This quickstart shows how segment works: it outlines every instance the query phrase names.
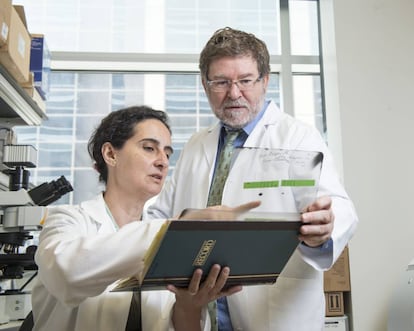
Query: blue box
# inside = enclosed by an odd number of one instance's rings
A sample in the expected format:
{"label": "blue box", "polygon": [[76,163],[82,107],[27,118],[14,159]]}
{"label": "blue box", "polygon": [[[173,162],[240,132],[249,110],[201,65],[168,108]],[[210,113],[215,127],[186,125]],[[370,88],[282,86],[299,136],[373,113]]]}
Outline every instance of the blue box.
{"label": "blue box", "polygon": [[47,96],[49,92],[49,88],[50,84],[49,79],[51,67],[51,54],[47,45],[45,41],[44,35],[40,34],[31,34],[32,39],[31,42],[30,69],[30,70],[34,75],[34,87],[36,88],[43,99],[46,100]]}

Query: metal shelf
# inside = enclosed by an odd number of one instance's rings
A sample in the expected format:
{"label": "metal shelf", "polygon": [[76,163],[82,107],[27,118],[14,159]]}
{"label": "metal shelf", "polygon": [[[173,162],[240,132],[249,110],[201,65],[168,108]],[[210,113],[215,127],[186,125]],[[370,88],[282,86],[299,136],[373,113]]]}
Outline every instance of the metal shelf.
{"label": "metal shelf", "polygon": [[36,103],[16,81],[11,76],[4,67],[0,65],[0,128],[3,127],[10,128],[17,125],[34,125],[36,126],[41,124],[42,120],[47,118],[46,113],[38,107]]}

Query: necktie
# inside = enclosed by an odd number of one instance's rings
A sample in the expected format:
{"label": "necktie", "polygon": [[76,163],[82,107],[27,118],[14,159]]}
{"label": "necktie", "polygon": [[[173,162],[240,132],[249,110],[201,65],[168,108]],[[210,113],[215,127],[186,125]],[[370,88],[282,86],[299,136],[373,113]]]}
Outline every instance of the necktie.
{"label": "necktie", "polygon": [[[220,153],[211,187],[210,188],[207,206],[219,205],[221,204],[224,185],[228,175],[230,168],[232,156],[234,149],[233,145],[235,140],[240,132],[235,130],[226,130],[227,133],[224,142],[224,144]],[[211,301],[208,305],[208,309],[210,316],[212,326],[210,331],[218,331],[217,305],[217,301]]]}
{"label": "necktie", "polygon": [[214,176],[210,190],[207,204],[208,206],[219,205],[221,204],[222,197],[224,185],[228,175],[231,163],[232,154],[234,149],[233,144],[238,135],[241,131],[228,130],[225,138],[224,145],[220,153]]}
{"label": "necktie", "polygon": [[126,331],[141,331],[142,329],[141,314],[141,292],[140,290],[138,291],[134,291],[132,295],[130,309],[125,330]]}

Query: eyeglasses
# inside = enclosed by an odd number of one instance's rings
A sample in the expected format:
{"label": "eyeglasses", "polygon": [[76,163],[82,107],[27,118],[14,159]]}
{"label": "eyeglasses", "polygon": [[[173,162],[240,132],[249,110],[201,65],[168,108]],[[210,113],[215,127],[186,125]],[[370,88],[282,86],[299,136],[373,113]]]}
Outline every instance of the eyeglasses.
{"label": "eyeglasses", "polygon": [[261,75],[256,79],[250,79],[248,78],[236,80],[228,80],[224,79],[212,80],[207,80],[207,84],[212,91],[217,92],[225,92],[229,90],[231,88],[232,84],[236,85],[240,91],[246,91],[252,89],[256,83],[262,80],[262,79]]}

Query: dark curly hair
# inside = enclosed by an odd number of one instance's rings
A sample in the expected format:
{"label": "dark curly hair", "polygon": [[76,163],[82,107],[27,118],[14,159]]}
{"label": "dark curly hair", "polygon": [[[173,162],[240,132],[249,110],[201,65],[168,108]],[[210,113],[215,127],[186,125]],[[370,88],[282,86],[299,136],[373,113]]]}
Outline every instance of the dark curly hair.
{"label": "dark curly hair", "polygon": [[266,45],[262,40],[258,39],[255,35],[238,30],[226,27],[216,31],[208,41],[201,52],[199,60],[199,67],[201,75],[204,79],[208,79],[208,72],[210,64],[214,61],[223,57],[250,56],[257,61],[258,71],[261,77],[270,73],[270,56]]}
{"label": "dark curly hair", "polygon": [[161,121],[171,133],[168,116],[164,111],[155,110],[147,106],[133,106],[130,107],[114,111],[110,113],[101,120],[100,124],[95,130],[91,136],[88,143],[88,150],[90,157],[94,160],[96,169],[99,173],[99,180],[106,184],[107,182],[108,171],[107,166],[103,158],[101,151],[102,146],[107,142],[111,143],[116,149],[121,149],[126,141],[135,134],[134,129],[137,123],[149,119],[155,119]]}

